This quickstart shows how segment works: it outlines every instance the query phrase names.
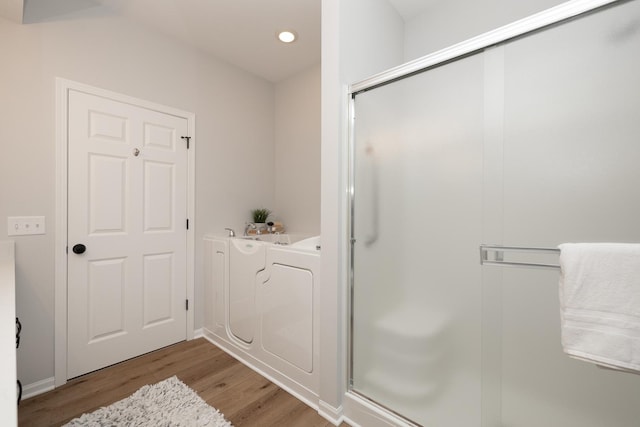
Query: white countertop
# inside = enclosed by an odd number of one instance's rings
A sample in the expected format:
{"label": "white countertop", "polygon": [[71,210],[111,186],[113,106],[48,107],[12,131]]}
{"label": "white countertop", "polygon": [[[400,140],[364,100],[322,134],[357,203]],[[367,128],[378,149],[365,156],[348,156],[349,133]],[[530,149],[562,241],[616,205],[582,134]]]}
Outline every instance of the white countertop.
{"label": "white countertop", "polygon": [[0,241],[0,415],[2,413],[3,425],[10,426],[17,426],[16,354],[15,303],[15,266],[14,241]]}

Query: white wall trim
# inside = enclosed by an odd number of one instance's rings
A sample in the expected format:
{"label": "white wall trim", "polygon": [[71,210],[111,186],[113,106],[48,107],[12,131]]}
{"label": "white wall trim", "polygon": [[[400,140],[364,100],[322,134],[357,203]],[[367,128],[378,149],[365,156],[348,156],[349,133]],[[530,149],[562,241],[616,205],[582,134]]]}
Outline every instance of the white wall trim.
{"label": "white wall trim", "polygon": [[22,392],[22,400],[27,399],[52,390],[55,388],[55,381],[53,376],[49,378],[26,385],[23,386]]}
{"label": "white wall trim", "polygon": [[557,6],[490,31],[449,47],[393,68],[351,85],[350,92],[354,93],[396,80],[407,76],[411,74],[489,47],[574,17],[621,0],[571,0]]}
{"label": "white wall trim", "polygon": [[195,236],[196,222],[195,217],[196,213],[195,200],[195,180],[196,176],[195,171],[197,142],[196,137],[195,113],[180,111],[180,116],[187,119],[188,130],[188,134],[191,138],[191,144],[187,153],[188,159],[187,194],[187,215],[189,219],[190,225],[187,231],[187,257],[186,261],[187,275],[187,298],[190,302],[187,318],[187,327],[186,336],[188,341],[194,339],[195,317]]}
{"label": "white wall trim", "polygon": [[56,387],[65,384],[67,379],[67,255],[66,251],[67,243],[67,158],[68,150],[67,143],[68,127],[67,123],[68,111],[68,91],[73,83],[60,79],[56,79],[56,170],[55,242],[55,267],[54,344],[54,378]]}
{"label": "white wall trim", "polygon": [[191,303],[187,316],[186,336],[188,341],[194,338],[195,310],[195,154],[196,149],[195,132],[195,114],[159,104],[60,78],[56,78],[56,184],[55,239],[55,308],[54,319],[55,323],[54,350],[54,383],[55,387],[65,384],[67,380],[67,218],[67,184],[68,164],[67,160],[68,150],[67,142],[68,128],[68,98],[70,90],[75,90],[183,118],[187,119],[188,131],[192,143],[188,151],[187,204],[187,215],[191,222],[187,234],[187,266],[186,279],[187,285],[186,294]]}
{"label": "white wall trim", "polygon": [[338,426],[344,421],[343,412],[343,406],[336,408],[321,400],[320,399],[318,406],[318,412],[320,416],[321,416],[333,424]]}

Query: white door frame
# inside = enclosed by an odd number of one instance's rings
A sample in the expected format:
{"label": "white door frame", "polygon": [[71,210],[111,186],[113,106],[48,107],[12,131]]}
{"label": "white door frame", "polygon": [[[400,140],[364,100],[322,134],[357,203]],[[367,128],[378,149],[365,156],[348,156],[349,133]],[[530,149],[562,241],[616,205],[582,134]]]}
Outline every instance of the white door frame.
{"label": "white door frame", "polygon": [[[55,244],[55,323],[54,344],[55,352],[54,373],[55,387],[59,387],[67,382],[67,239],[67,222],[68,212],[67,208],[68,148],[68,99],[70,90],[74,90],[184,118],[188,121],[188,137],[195,138],[195,114],[72,81],[56,77],[56,183]],[[187,341],[194,338],[194,288],[195,196],[195,144],[191,144],[188,153],[187,215],[191,223],[187,232],[187,258],[186,262],[187,280],[187,298],[191,303],[187,315]]]}

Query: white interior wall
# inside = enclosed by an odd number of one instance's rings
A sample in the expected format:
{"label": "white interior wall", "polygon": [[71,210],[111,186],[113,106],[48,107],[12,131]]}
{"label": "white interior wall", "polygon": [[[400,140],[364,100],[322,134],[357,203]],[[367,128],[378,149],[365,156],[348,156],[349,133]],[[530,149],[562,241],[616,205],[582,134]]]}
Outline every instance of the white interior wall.
{"label": "white interior wall", "polygon": [[[196,114],[196,235],[196,329],[202,325],[202,234],[209,232],[222,232],[225,226],[241,229],[250,209],[258,205],[272,206],[274,202],[273,144],[274,126],[274,85],[246,72],[103,11],[94,7],[89,15],[77,14],[57,17],[50,22],[21,25],[0,18],[0,47],[4,65],[0,69],[0,142],[2,149],[0,160],[0,217],[4,222],[7,216],[42,215],[46,217],[47,235],[16,237],[17,313],[24,326],[18,357],[18,375],[25,386],[54,376],[54,324],[55,128],[55,77],[61,77],[192,112]],[[6,238],[6,227],[0,228],[0,241]]]}
{"label": "white interior wall", "polygon": [[0,2],[0,16],[8,19],[15,22],[21,23],[23,19],[24,0],[4,0]]}
{"label": "white interior wall", "polygon": [[356,0],[347,2],[341,6],[340,15],[340,36],[339,45],[341,66],[340,67],[342,84],[351,84],[392,67],[403,64],[404,22],[400,16],[387,0]]}
{"label": "white interior wall", "polygon": [[320,67],[319,64],[275,85],[275,156],[274,160],[275,192],[274,218],[283,222],[288,232],[318,235],[320,231]]}

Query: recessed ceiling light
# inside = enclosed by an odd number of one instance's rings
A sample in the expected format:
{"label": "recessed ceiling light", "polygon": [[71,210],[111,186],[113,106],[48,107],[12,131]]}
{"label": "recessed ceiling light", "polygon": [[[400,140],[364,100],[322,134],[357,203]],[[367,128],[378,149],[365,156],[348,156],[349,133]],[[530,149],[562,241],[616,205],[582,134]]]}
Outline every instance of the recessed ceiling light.
{"label": "recessed ceiling light", "polygon": [[277,33],[277,37],[281,42],[286,43],[290,43],[294,42],[297,38],[297,34],[295,32],[288,30],[284,30],[286,31],[281,31]]}

